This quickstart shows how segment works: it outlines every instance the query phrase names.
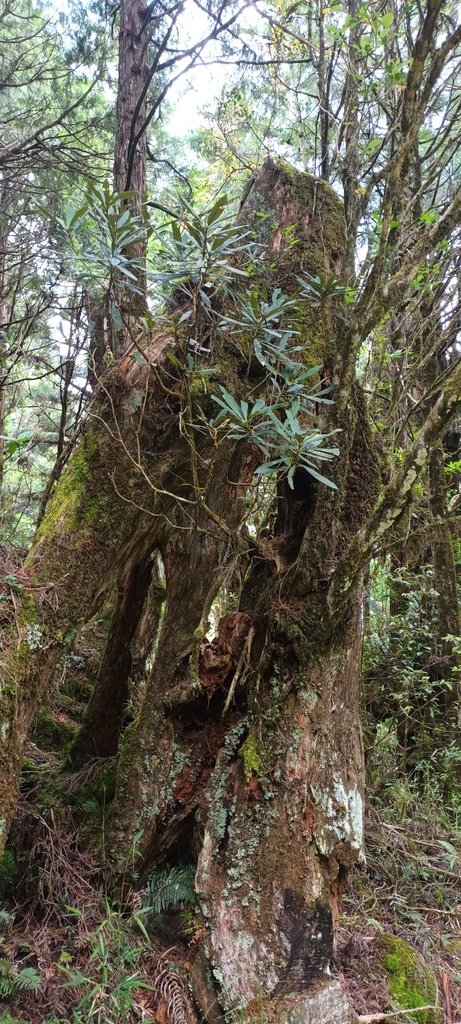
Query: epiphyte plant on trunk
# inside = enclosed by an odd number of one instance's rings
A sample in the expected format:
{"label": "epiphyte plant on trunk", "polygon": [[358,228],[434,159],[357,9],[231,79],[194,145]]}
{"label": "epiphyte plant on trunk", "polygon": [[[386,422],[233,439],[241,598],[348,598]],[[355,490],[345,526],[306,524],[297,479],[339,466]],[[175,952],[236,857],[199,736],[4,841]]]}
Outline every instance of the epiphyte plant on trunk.
{"label": "epiphyte plant on trunk", "polygon": [[67,257],[71,261],[76,279],[93,292],[106,308],[114,330],[118,331],[127,325],[121,307],[124,294],[143,295],[139,283],[139,276],[143,268],[139,255],[132,253],[133,247],[140,244],[146,245],[151,232],[144,204],[140,215],[133,213],[128,204],[134,199],[134,191],[114,192],[105,180],[102,184],[89,182],[79,206],[70,208],[65,218],[57,218],[56,222],[61,230]]}
{"label": "epiphyte plant on trunk", "polygon": [[[218,394],[210,397],[219,407],[218,415],[209,420],[204,413],[194,427],[201,433],[208,424],[217,439],[245,440],[262,454],[264,461],[255,466],[256,475],[283,475],[293,490],[295,470],[302,469],[324,485],[335,488],[335,483],[317,470],[316,465],[340,455],[338,446],[327,447],[324,442],[341,431],[337,428],[325,433],[312,424],[319,404],[331,404],[331,387],[308,394],[306,385],[321,380],[321,365],[306,368],[302,360],[304,345],[293,343],[300,332],[288,325],[297,319],[300,301],[275,288],[268,297],[266,288],[244,288],[242,283],[251,278],[255,261],[263,259],[263,248],[234,222],[227,195],[221,195],[210,208],[198,213],[187,199],[165,227],[156,231],[149,223],[147,205],[143,206],[143,217],[133,214],[126,204],[133,193],[113,193],[107,183],[90,185],[81,206],[59,222],[69,240],[77,272],[83,273],[85,284],[95,288],[102,275],[108,281],[104,298],[114,329],[128,328],[132,341],[153,322],[150,314],[138,317],[138,324],[129,321],[120,308],[120,294],[127,290],[139,295],[140,258],[128,255],[130,246],[155,234],[162,251],[155,254],[168,269],[151,269],[149,276],[155,297],[165,303],[164,321],[169,324],[173,315],[181,335],[177,364],[189,369],[189,387],[195,371],[212,379],[216,375],[213,365],[201,365],[204,356],[213,360],[213,333],[227,333],[250,362],[255,358],[263,371],[255,402],[236,398],[221,384]],[[324,274],[298,279],[300,299],[316,310],[329,298],[342,296],[346,289],[334,278]],[[233,302],[234,316],[226,315],[219,309],[224,298]],[[138,362],[144,357],[135,343],[134,357]],[[243,348],[238,343],[239,335],[244,338]],[[256,390],[249,383],[249,395]],[[163,318],[160,309],[155,318]]]}

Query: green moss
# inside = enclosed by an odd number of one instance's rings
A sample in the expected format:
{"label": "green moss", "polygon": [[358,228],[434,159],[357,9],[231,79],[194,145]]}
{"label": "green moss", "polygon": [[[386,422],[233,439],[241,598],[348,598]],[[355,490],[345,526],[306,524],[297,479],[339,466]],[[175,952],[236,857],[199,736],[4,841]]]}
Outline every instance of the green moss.
{"label": "green moss", "polygon": [[72,531],[80,524],[82,519],[92,523],[100,513],[101,502],[95,498],[85,499],[85,485],[87,480],[90,464],[99,451],[99,439],[91,430],[87,430],[66,467],[58,484],[48,504],[45,515],[37,532],[37,541],[42,540],[59,529],[67,533]]}
{"label": "green moss", "polygon": [[97,776],[95,780],[96,796],[98,802],[103,804],[111,801],[115,792],[116,768],[116,760],[114,759],[111,763],[102,768],[101,772]]}
{"label": "green moss", "polygon": [[124,732],[118,764],[116,771],[116,776],[117,780],[124,780],[130,771],[130,769],[134,754],[134,747],[136,739],[136,721],[132,721],[126,728]]}
{"label": "green moss", "polygon": [[33,736],[34,741],[40,749],[49,749],[55,752],[65,750],[74,737],[78,727],[70,721],[57,716],[48,710],[42,710],[38,714]]}
{"label": "green moss", "polygon": [[[394,1003],[402,1009],[414,1009],[420,1006],[434,1006],[437,1002],[437,984],[435,975],[419,954],[404,940],[392,934],[384,934],[380,940],[383,966],[388,974],[389,993]],[[421,1024],[441,1024],[442,1018],[441,1010],[436,1009],[431,1010],[423,1010],[419,1013],[412,1015],[412,1019]]]}
{"label": "green moss", "polygon": [[94,499],[88,503],[85,510],[85,517],[88,522],[93,522],[101,513],[102,507],[102,502],[96,499]]}
{"label": "green moss", "polygon": [[261,781],[262,776],[261,761],[255,736],[250,733],[240,749],[239,753],[242,758],[245,777],[248,783],[254,775]]}
{"label": "green moss", "polygon": [[0,900],[11,894],[14,889],[18,870],[15,856],[13,850],[7,847],[0,857]]}

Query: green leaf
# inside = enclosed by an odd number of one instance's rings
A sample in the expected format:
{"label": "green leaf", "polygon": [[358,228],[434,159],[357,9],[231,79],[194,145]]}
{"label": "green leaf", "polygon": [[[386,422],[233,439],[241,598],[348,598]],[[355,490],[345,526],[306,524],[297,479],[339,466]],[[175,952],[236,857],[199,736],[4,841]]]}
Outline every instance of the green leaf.
{"label": "green leaf", "polygon": [[255,473],[257,475],[266,475],[274,472],[278,470],[283,464],[282,460],[276,459],[267,462],[262,464],[256,468]]}
{"label": "green leaf", "polygon": [[119,218],[117,222],[117,229],[119,229],[123,227],[129,222],[130,218],[130,210],[126,209]]}
{"label": "green leaf", "polygon": [[79,208],[73,213],[72,212],[66,222],[66,228],[69,232],[75,226],[76,226],[81,219],[88,211],[88,206],[84,205]]}
{"label": "green leaf", "polygon": [[117,331],[123,330],[124,326],[122,317],[119,306],[115,302],[111,301],[110,306],[110,311],[112,320]]}
{"label": "green leaf", "polygon": [[218,198],[218,199],[211,209],[208,215],[207,220],[207,225],[210,226],[220,217],[226,207],[228,203],[227,195],[225,194]]}
{"label": "green leaf", "polygon": [[332,481],[325,477],[314,469],[309,465],[303,461],[303,466],[306,470],[312,476],[321,483],[325,485],[334,490],[337,490],[337,485]]}
{"label": "green leaf", "polygon": [[177,243],[181,243],[182,237],[180,227],[177,221],[173,220],[171,223],[171,231],[174,239]]}

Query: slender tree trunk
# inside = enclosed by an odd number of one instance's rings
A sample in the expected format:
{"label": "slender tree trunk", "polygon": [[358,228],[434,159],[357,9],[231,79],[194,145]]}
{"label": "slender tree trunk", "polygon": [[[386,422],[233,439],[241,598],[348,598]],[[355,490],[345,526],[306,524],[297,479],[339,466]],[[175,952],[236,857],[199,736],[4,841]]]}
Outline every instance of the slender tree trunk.
{"label": "slender tree trunk", "polygon": [[6,347],[4,339],[4,334],[8,325],[7,288],[7,264],[8,234],[6,225],[7,203],[6,186],[2,185],[0,192],[0,376],[0,510],[0,523],[2,518],[3,504],[5,441],[4,442],[6,413],[6,389],[5,384],[1,379],[5,370],[5,357]]}
{"label": "slender tree trunk", "polygon": [[105,649],[92,696],[87,709],[84,721],[71,751],[70,758],[72,764],[77,767],[92,757],[108,757],[116,754],[129,695],[129,683],[132,664],[131,643],[136,633],[150,586],[152,573],[152,558],[148,555],[142,562],[136,561],[125,570],[118,585],[115,607]]}
{"label": "slender tree trunk", "polygon": [[139,213],[146,194],[146,147],[145,134],[137,141],[137,136],[144,123],[147,104],[145,90],[148,69],[147,54],[148,45],[150,41],[152,20],[146,0],[121,0],[118,51],[118,85],[116,115],[116,129],[114,167],[114,187],[116,192],[122,192],[128,189],[133,191],[133,208]]}
{"label": "slender tree trunk", "polygon": [[[147,113],[148,49],[154,22],[152,11],[145,0],[121,0],[120,15],[118,62],[118,85],[116,115],[116,130],[114,160],[114,189],[118,194],[129,190],[131,195],[128,201],[129,208],[134,216],[141,216],[147,192],[146,175],[146,136],[143,128]],[[145,242],[136,242],[130,248],[130,256],[137,261],[138,268],[136,272],[139,294],[126,291],[122,303],[126,315],[135,316],[146,312],[146,276],[145,272],[146,246]],[[124,334],[120,332],[114,354],[116,358],[123,352]]]}
{"label": "slender tree trunk", "polygon": [[447,727],[450,731],[453,727],[458,738],[461,731],[461,695],[459,678],[460,660],[449,637],[459,637],[461,633],[461,620],[459,604],[457,578],[452,539],[446,517],[445,490],[445,478],[443,466],[443,449],[440,444],[434,450],[431,456],[429,467],[429,501],[433,519],[433,533],[432,548],[434,572],[434,587],[437,593],[438,633],[438,641],[442,662],[439,668],[439,678],[451,679],[452,684],[451,689],[444,689],[442,699],[445,711],[448,716]]}

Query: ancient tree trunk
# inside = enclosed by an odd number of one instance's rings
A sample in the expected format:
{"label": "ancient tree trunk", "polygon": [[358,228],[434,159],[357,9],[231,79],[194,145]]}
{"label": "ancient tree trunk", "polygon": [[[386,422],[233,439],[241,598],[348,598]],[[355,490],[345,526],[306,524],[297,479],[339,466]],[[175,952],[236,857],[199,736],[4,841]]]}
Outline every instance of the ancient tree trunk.
{"label": "ancient tree trunk", "polygon": [[[305,365],[323,364],[326,383],[339,387],[340,402],[318,408],[317,424],[322,430],[341,429],[341,455],[328,469],[338,489],[332,490],[297,469],[293,490],[281,479],[272,516],[273,535],[253,542],[244,532],[245,494],[256,463],[254,451],[243,444],[202,431],[192,436],[189,427],[207,407],[208,384],[196,402],[189,378],[176,362],[164,362],[173,342],[165,337],[144,340],[154,366],[136,368],[127,355],[106,379],[93,407],[87,429],[53,496],[29,560],[33,589],[22,607],[20,648],[9,664],[17,699],[8,701],[3,817],[11,815],[23,736],[67,642],[69,628],[90,615],[116,580],[121,581],[118,610],[88,720],[96,752],[101,752],[102,707],[110,700],[110,662],[119,673],[116,722],[110,738],[113,749],[124,699],[130,643],[141,606],[149,555],[159,549],[165,566],[166,608],[155,656],[138,715],[123,735],[114,798],[105,820],[105,848],[112,871],[124,873],[132,862],[143,877],[152,864],[199,856],[197,882],[209,927],[207,951],[220,1005],[245,1007],[248,1014],[267,999],[275,1013],[278,999],[292,1022],[315,1012],[318,1020],[345,1021],[349,1013],[328,978],[338,900],[348,867],[361,853],[362,757],[357,692],[361,629],[361,572],[344,577],[344,552],[376,505],[378,473],[362,394],[343,358],[344,311],[338,298],[326,298],[317,309],[306,300],[296,306],[296,339]],[[241,213],[242,225],[255,227],[266,250],[259,283],[297,295],[299,273],[340,276],[344,241],[342,204],[330,186],[269,160],[248,194]],[[253,361],[241,341],[220,333],[213,341],[214,388],[223,382],[235,395],[247,396]],[[215,642],[203,638],[211,600],[237,559],[244,582],[239,611],[223,619]],[[209,979],[198,963],[194,981],[197,999],[205,1006],[211,997]],[[129,399],[134,388],[145,396],[140,412],[133,414]],[[250,386],[264,388],[260,373]]]}
{"label": "ancient tree trunk", "polygon": [[[334,1001],[328,980],[335,917],[348,866],[361,855],[363,778],[358,689],[361,630],[361,577],[346,581],[348,598],[330,605],[331,583],[341,593],[341,580],[335,577],[345,546],[371,513],[376,499],[379,479],[362,394],[352,380],[348,402],[324,410],[322,427],[343,429],[341,459],[334,465],[335,492],[297,470],[293,492],[284,483],[279,489],[274,537],[255,544],[253,561],[242,593],[239,625],[245,628],[234,666],[205,705],[207,691],[206,644],[194,652],[212,594],[220,579],[210,571],[223,547],[222,540],[206,552],[199,532],[173,538],[165,555],[167,608],[156,656],[139,716],[124,738],[116,792],[106,829],[106,851],[118,871],[126,870],[133,849],[128,840],[136,833],[137,868],[142,877],[150,865],[192,853],[197,816],[207,824],[196,880],[210,929],[207,950],[221,1006],[254,1006],[279,998],[295,1012],[298,989],[311,992],[305,1004],[328,1007]],[[242,220],[259,224],[268,249],[263,282],[294,293],[297,270],[340,274],[343,238],[341,205],[332,190],[308,177],[269,163],[254,185],[243,207]],[[322,361],[328,382],[334,385],[342,373],[340,321],[332,302],[326,302],[321,315],[305,306],[298,322],[307,366]],[[229,453],[221,450],[213,473],[220,472],[223,504],[214,508],[222,515],[229,504],[223,481],[238,479],[236,466],[230,471]],[[203,969],[195,970],[196,997],[205,1009],[212,998]],[[286,245],[286,228],[294,223],[299,247]],[[230,684],[234,692],[229,708],[225,693]],[[225,521],[235,529],[228,512]],[[342,1005],[341,1020],[349,1013]]]}

